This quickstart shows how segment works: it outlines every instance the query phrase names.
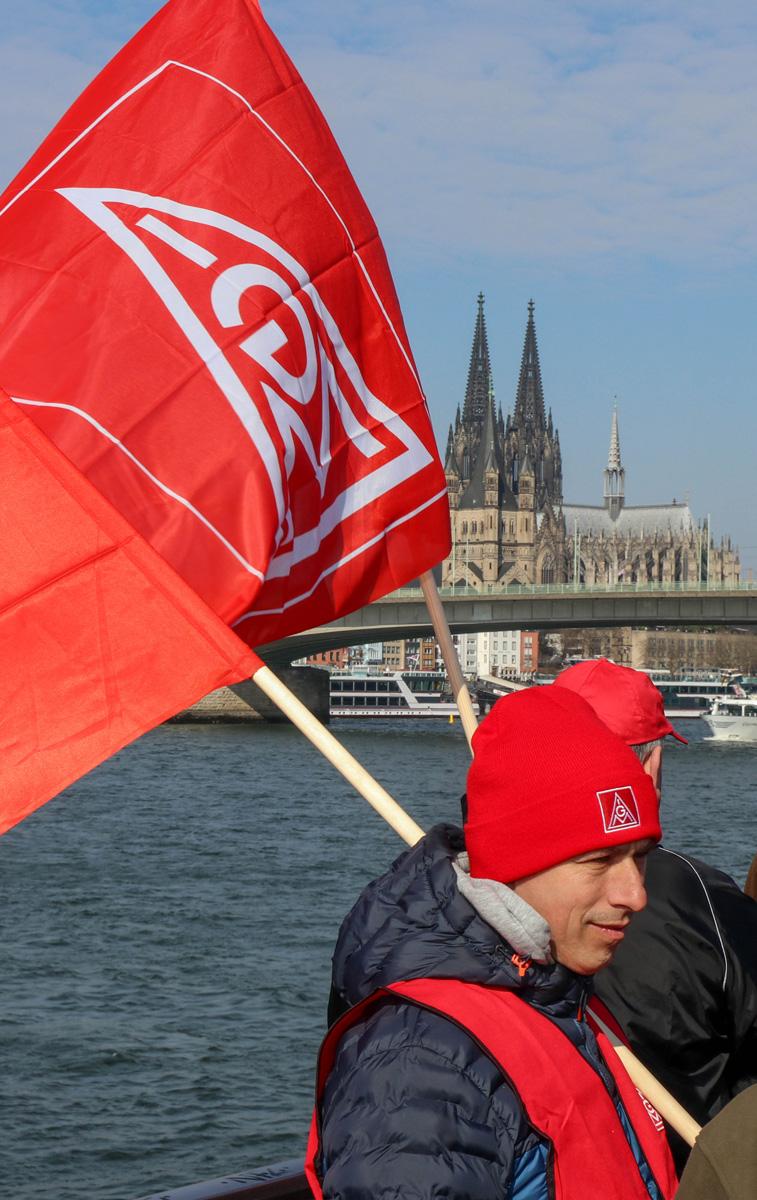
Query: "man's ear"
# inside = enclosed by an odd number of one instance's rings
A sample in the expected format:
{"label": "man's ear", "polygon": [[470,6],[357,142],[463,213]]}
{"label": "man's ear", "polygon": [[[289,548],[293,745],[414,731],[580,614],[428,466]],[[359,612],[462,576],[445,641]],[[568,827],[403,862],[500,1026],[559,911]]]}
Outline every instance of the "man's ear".
{"label": "man's ear", "polygon": [[644,761],[642,765],[644,770],[651,778],[659,799],[661,795],[662,759],[663,747],[659,744],[650,753]]}

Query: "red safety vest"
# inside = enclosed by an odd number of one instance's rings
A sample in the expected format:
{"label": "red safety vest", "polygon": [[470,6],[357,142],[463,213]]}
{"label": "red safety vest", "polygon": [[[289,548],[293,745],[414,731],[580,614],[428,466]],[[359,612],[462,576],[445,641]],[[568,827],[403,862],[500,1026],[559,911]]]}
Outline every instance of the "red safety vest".
{"label": "red safety vest", "polygon": [[[420,979],[396,983],[377,991],[347,1012],[329,1031],[322,1046],[318,1066],[316,1110],[311,1127],[305,1169],[315,1200],[323,1200],[316,1167],[320,1142],[319,1109],[325,1083],[332,1068],[340,1038],[378,1000],[394,995],[442,1014],[466,1030],[500,1066],[518,1094],[532,1126],[553,1144],[554,1200],[574,1200],[579,1196],[612,1200],[649,1200],[649,1194],[614,1104],[602,1080],[558,1026],[511,991],[453,980]],[[672,1200],[678,1185],[661,1118],[632,1082],[604,1034],[595,1029],[599,1046],[647,1162],[664,1200]]]}

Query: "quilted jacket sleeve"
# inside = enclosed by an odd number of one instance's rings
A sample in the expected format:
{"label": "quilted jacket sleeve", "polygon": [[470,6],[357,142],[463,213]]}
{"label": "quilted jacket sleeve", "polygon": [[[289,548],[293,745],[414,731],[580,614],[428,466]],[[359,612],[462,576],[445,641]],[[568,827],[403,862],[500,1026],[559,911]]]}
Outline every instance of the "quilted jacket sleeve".
{"label": "quilted jacket sleeve", "polygon": [[490,1058],[457,1026],[437,1014],[402,1003],[390,1003],[377,1008],[344,1035],[327,1085],[322,1104],[321,1170],[325,1200],[381,1200],[446,1196],[450,1200],[499,1200],[510,1192],[521,1158],[545,1153],[525,1120],[521,1105]]}

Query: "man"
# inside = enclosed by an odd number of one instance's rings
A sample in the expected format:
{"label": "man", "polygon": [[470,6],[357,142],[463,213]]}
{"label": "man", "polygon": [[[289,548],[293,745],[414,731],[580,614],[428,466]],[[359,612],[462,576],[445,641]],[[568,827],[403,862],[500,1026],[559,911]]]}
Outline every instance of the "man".
{"label": "man", "polygon": [[344,1200],[444,1197],[448,1200],[526,1200],[549,1197],[656,1200],[673,1196],[676,1180],[659,1118],[647,1109],[604,1038],[597,1039],[586,1021],[585,1004],[593,973],[606,965],[623,939],[630,919],[646,903],[643,879],[645,856],[660,834],[656,791],[634,755],[598,720],[587,703],[567,690],[533,688],[500,700],[475,734],[465,829],[439,825],[365,890],[341,928],[333,963],[331,1018],[338,1018],[320,1051],[317,1113],[309,1150],[309,1177],[316,1195]]}
{"label": "man", "polygon": [[[729,877],[697,860],[661,846],[649,855],[646,880],[649,902],[621,945],[610,969],[597,979],[596,991],[617,1018],[638,1056],[699,1123],[705,1124],[734,1096],[757,1080],[757,906]],[[599,659],[580,663],[562,672],[555,681],[555,689],[571,689],[588,701],[601,720],[637,753],[660,794],[664,737],[670,734],[685,742],[665,717],[661,694],[646,674]],[[689,1149],[672,1134],[671,1143],[679,1168],[684,1163]]]}
{"label": "man", "polygon": [[753,1085],[728,1104],[698,1137],[682,1176],[676,1200],[753,1200],[757,1194],[757,1085]]}

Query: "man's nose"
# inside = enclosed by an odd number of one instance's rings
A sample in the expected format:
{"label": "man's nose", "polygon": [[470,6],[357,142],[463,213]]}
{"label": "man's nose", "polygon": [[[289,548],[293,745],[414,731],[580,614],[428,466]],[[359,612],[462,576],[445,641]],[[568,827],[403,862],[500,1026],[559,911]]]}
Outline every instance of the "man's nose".
{"label": "man's nose", "polygon": [[641,911],[647,903],[647,895],[644,883],[644,875],[643,870],[634,858],[628,858],[616,864],[612,872],[610,892],[608,898],[615,907],[624,908],[633,912]]}

